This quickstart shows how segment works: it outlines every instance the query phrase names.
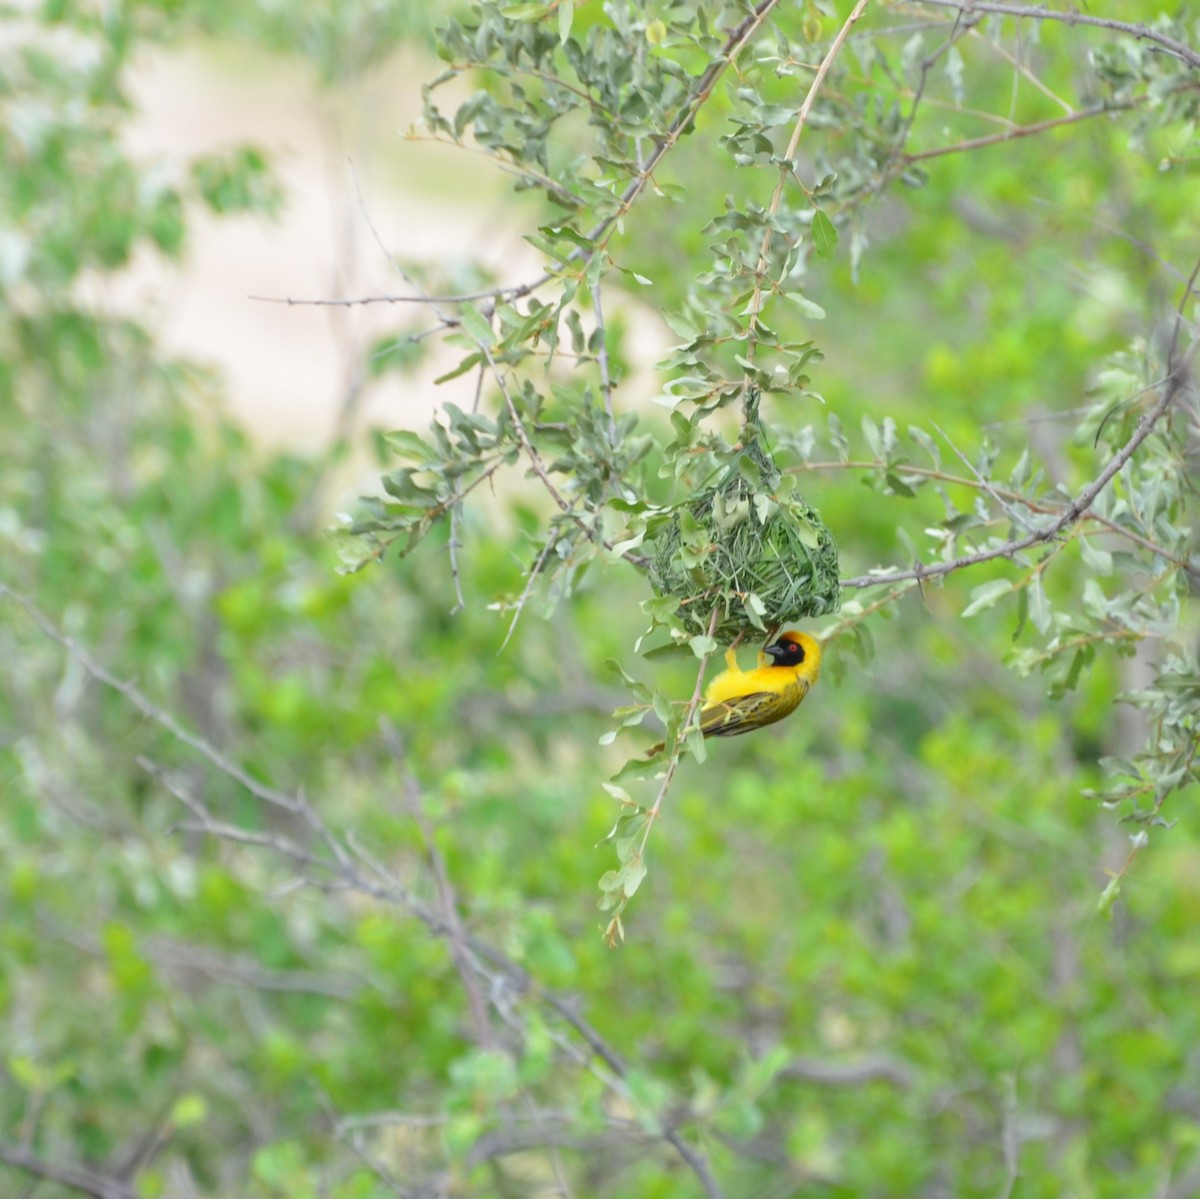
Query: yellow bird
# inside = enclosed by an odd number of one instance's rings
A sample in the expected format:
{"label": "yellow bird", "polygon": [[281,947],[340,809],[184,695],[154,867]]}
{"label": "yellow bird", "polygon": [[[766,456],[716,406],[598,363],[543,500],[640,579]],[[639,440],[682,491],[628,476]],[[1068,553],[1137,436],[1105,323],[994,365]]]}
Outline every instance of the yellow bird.
{"label": "yellow bird", "polygon": [[[726,669],[712,680],[705,692],[705,701],[699,716],[700,730],[705,737],[740,735],[779,721],[794,712],[819,679],[821,652],[819,644],[810,635],[797,631],[784,631],[776,642],[759,652],[756,667],[748,671],[741,670],[732,647],[725,653]],[[649,751],[650,757],[664,748],[662,742]]]}
{"label": "yellow bird", "polygon": [[756,667],[749,671],[742,671],[732,648],[725,653],[727,669],[712,680],[705,692],[705,702],[700,713],[700,728],[705,737],[739,735],[778,721],[794,712],[818,680],[821,656],[820,646],[810,635],[796,631],[786,631],[772,644],[759,653]]}

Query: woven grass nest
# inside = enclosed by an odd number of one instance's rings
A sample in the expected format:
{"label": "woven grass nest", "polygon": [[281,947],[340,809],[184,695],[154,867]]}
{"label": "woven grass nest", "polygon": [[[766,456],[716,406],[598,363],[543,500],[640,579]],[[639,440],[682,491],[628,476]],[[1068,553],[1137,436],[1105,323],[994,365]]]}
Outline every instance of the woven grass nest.
{"label": "woven grass nest", "polygon": [[654,539],[654,553],[647,572],[656,594],[680,600],[677,615],[691,633],[708,635],[714,607],[718,613],[713,634],[719,643],[730,643],[740,634],[756,635],[795,620],[822,616],[839,610],[841,595],[838,554],[834,539],[816,511],[795,491],[794,478],[782,476],[756,438],[749,438],[739,457],[717,483],[680,505]]}

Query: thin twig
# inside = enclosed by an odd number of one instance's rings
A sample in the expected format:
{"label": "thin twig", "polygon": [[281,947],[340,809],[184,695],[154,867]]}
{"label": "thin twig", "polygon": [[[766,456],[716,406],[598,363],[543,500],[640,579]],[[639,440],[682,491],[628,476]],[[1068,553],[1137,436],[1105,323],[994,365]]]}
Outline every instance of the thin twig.
{"label": "thin twig", "polygon": [[[246,297],[249,301],[277,304],[288,306],[323,307],[352,307],[376,304],[460,304],[494,298],[497,294],[496,288],[472,293],[428,295],[375,294],[366,296],[334,298],[304,298],[269,296],[250,294]],[[454,319],[448,322],[456,328],[460,322]]]}
{"label": "thin twig", "polygon": [[496,1048],[496,1040],[488,1015],[487,1003],[479,985],[479,971],[468,946],[465,930],[458,908],[457,894],[451,882],[444,857],[437,845],[433,830],[426,815],[419,785],[404,761],[404,750],[397,730],[385,721],[383,728],[383,736],[401,773],[405,807],[417,825],[436,884],[441,915],[447,931],[447,939],[450,955],[467,997],[468,1007],[479,1045],[485,1049]]}
{"label": "thin twig", "polygon": [[1018,1124],[1019,1116],[1016,1078],[1011,1074],[1005,1081],[1006,1092],[1003,1107],[1003,1121],[1001,1135],[1002,1156],[1005,1172],[1005,1178],[999,1192],[999,1199],[1010,1199],[1020,1175],[1019,1166],[1020,1140]]}
{"label": "thin twig", "polygon": [[871,1082],[882,1081],[902,1089],[910,1089],[917,1083],[918,1072],[906,1062],[884,1052],[876,1052],[848,1061],[841,1061],[822,1058],[800,1056],[793,1059],[779,1071],[778,1077],[831,1088],[860,1086]]}
{"label": "thin twig", "polygon": [[[1065,113],[1070,114],[1074,111],[1068,101],[1058,95],[1032,70],[1020,59],[1020,50],[1022,43],[1018,39],[1018,54],[1011,54],[1000,41],[985,37],[979,33],[978,29],[972,27],[972,38],[984,44],[989,51],[997,55],[1013,67],[1015,73],[1026,80],[1029,84],[1062,109]],[[1013,121],[1009,120],[1009,126],[1014,125]],[[1014,75],[1014,89],[1016,84],[1016,79]]]}
{"label": "thin twig", "polygon": [[[661,805],[669,789],[673,776],[681,758],[682,739],[691,725],[702,698],[707,664],[710,655],[706,653],[700,660],[695,685],[680,726],[681,734],[672,745],[667,769],[652,806],[649,810],[638,852],[639,856],[644,854],[651,829],[660,812]],[[718,619],[718,609],[714,607],[709,621],[708,636],[713,637]]]}
{"label": "thin twig", "polygon": [[933,426],[942,437],[953,452],[974,475],[985,492],[993,498],[1003,511],[1007,513],[1014,523],[1028,531],[1035,531],[1035,526],[1002,497],[989,480],[982,475],[942,428],[934,421]]}
{"label": "thin twig", "polygon": [[674,1147],[680,1156],[696,1176],[703,1188],[708,1199],[723,1199],[723,1192],[704,1157],[685,1142],[678,1130],[672,1128],[663,1132],[663,1138]]}
{"label": "thin twig", "polygon": [[597,360],[600,376],[604,407],[607,416],[610,445],[615,447],[617,442],[617,431],[613,408],[612,385],[607,345],[605,321],[602,302],[602,285],[598,280],[593,289],[593,310],[596,323],[596,334],[598,343]]}
{"label": "thin twig", "polygon": [[[424,143],[453,148],[457,153],[475,154],[488,159],[502,173],[527,183],[531,181],[538,186],[557,196],[569,211],[584,207],[584,201],[563,185],[549,176],[525,164],[517,164],[510,156],[511,152],[504,149],[471,145],[461,140],[455,141],[438,134],[418,134],[410,129],[404,136],[404,140],[411,143]],[[556,82],[572,89],[559,77],[554,77]],[[487,64],[477,64],[478,69],[487,69]]]}
{"label": "thin twig", "polygon": [[[1096,522],[1112,533],[1127,539],[1178,567],[1187,568],[1187,561],[1145,537],[1094,511],[1087,511],[1080,519]],[[784,473],[833,470],[883,470],[889,468],[889,464],[882,460],[817,460],[786,468]],[[953,485],[986,491],[981,482],[939,470],[921,467],[906,463],[895,468],[898,474],[932,479]],[[991,489],[1011,503],[1019,503],[1033,511],[1041,514],[1056,515],[1062,513],[1063,505],[1042,502],[1007,488],[992,484]]]}
{"label": "thin twig", "polygon": [[1140,41],[1148,41],[1158,46],[1174,57],[1194,68],[1200,67],[1200,53],[1183,43],[1144,24],[1127,22],[1109,18],[1091,16],[1074,7],[1066,10],[1056,10],[1040,7],[996,2],[992,0],[920,0],[921,6],[949,8],[968,13],[979,12],[1033,20],[1062,22],[1070,26],[1082,25],[1101,28],[1129,35]]}
{"label": "thin twig", "polygon": [[796,121],[781,163],[774,191],[767,212],[755,275],[754,289],[749,308],[749,339],[747,347],[747,359],[753,363],[757,346],[756,326],[763,302],[764,282],[767,274],[772,233],[771,222],[778,212],[787,180],[795,174],[794,161],[800,138],[817,97],[833,63],[851,31],[867,7],[869,0],[859,0],[824,55],[797,114]]}
{"label": "thin twig", "polygon": [[[310,994],[341,1000],[352,999],[362,994],[366,984],[363,978],[348,973],[286,968],[273,969],[266,967],[249,955],[230,953],[212,946],[191,943],[162,936],[148,935],[139,939],[139,953],[166,970],[186,975],[201,975],[267,992]],[[103,958],[107,955],[99,937],[81,931],[77,925],[69,925],[39,913],[38,922],[47,934],[92,957]]]}
{"label": "thin twig", "polygon": [[[193,818],[176,825],[177,830],[196,831],[236,844],[266,849],[295,864],[328,872],[327,882],[310,876],[303,881],[327,891],[346,889],[405,909],[436,937],[451,944],[456,936],[466,951],[461,961],[485,979],[492,979],[481,963],[491,963],[508,982],[490,986],[489,999],[499,1014],[511,1022],[507,996],[527,995],[554,1012],[584,1043],[580,1047],[553,1028],[547,1028],[556,1046],[627,1102],[633,1101],[625,1081],[627,1069],[619,1054],[565,998],[549,990],[502,949],[470,933],[460,923],[456,933],[448,913],[435,911],[424,905],[350,835],[340,840],[303,796],[287,796],[257,782],[202,738],[188,732],[175,719],[148,701],[133,685],[119,680],[78,643],[59,632],[32,603],[0,583],[0,593],[18,602],[45,635],[65,649],[90,675],[113,690],[221,772],[246,787],[255,797],[299,815],[329,852],[323,856],[279,833],[250,830],[218,820],[204,803],[149,759],[139,760],[184,806]],[[135,1199],[131,1190],[106,1178],[64,1166],[54,1166],[0,1143],[0,1159],[100,1199]],[[709,1199],[721,1199],[721,1192],[703,1156],[685,1141],[674,1126],[660,1134],[695,1174]],[[356,863],[363,862],[379,881],[375,883]]]}
{"label": "thin twig", "polygon": [[[1146,439],[1181,391],[1187,386],[1191,352],[1183,359],[1175,358],[1182,316],[1176,322],[1168,359],[1169,372],[1159,399],[1139,420],[1132,435],[1101,472],[1066,508],[1059,517],[1043,529],[993,547],[930,566],[920,563],[908,570],[875,573],[842,580],[844,589],[894,584],[908,579],[924,580],[949,574],[964,568],[1002,557],[1010,558],[1024,550],[1049,541],[1086,514],[1098,497]],[[1193,291],[1200,264],[1198,260],[1189,279],[1177,313],[1181,312]]]}
{"label": "thin twig", "polygon": [[[583,238],[588,245],[575,246],[562,265],[579,263],[586,265],[603,247],[601,239],[618,225],[645,188],[658,164],[677,143],[707,100],[720,77],[735,60],[781,0],[760,0],[753,10],[729,32],[721,49],[697,81],[691,96],[672,121],[661,138],[655,139],[651,153],[641,162],[637,173],[618,197],[615,209],[599,221]],[[479,300],[490,300],[485,316],[501,301],[513,301],[527,296],[560,276],[561,269],[545,272],[523,283],[472,293],[432,297],[386,295],[339,299],[303,299],[255,296],[249,299],[290,305],[329,305],[352,306],[379,303],[464,303]]]}
{"label": "thin twig", "polygon": [[347,161],[362,216],[380,252],[397,275],[417,293],[415,298],[430,306],[441,321],[447,325],[459,323],[450,314],[441,310],[439,299],[428,295],[386,246],[373,221],[362,190],[358,175],[352,160]]}
{"label": "thin twig", "polygon": [[96,1199],[138,1199],[139,1189],[117,1178],[108,1177],[88,1168],[42,1159],[29,1150],[15,1144],[0,1141],[0,1161],[37,1177]]}
{"label": "thin twig", "polygon": [[334,1137],[343,1144],[361,1161],[400,1199],[412,1199],[417,1194],[430,1194],[422,1187],[418,1193],[403,1188],[393,1174],[390,1165],[376,1159],[375,1155],[364,1148],[360,1128],[345,1122],[338,1114],[329,1095],[321,1087],[318,1097]]}
{"label": "thin twig", "polygon": [[875,189],[876,199],[893,178],[897,165],[907,162],[902,152],[911,133],[921,106],[931,69],[938,59],[955,47],[958,41],[973,30],[981,17],[959,11],[956,16],[949,36],[920,63],[918,83],[911,96],[909,110],[893,140],[893,147],[887,162],[881,170]]}
{"label": "thin twig", "polygon": [[994,134],[984,135],[945,146],[903,155],[901,160],[905,165],[953,154],[966,152],[1039,134],[1051,129],[1134,107],[1145,100],[1145,96],[1133,99],[1108,102],[1074,112],[1066,116],[1051,118],[1026,125],[1013,127]]}
{"label": "thin twig", "polygon": [[257,798],[275,807],[292,812],[300,811],[297,799],[259,782],[218,750],[211,743],[186,729],[167,711],[151,702],[132,684],[118,678],[97,661],[72,638],[64,634],[26,597],[0,582],[0,596],[9,598],[19,605],[43,634],[69,652],[90,675],[121,695],[146,716],[167,731],[177,740],[195,751]]}
{"label": "thin twig", "polygon": [[521,594],[517,601],[508,629],[497,653],[502,653],[509,643],[514,633],[542,569],[557,539],[551,529],[542,547],[530,570]]}
{"label": "thin twig", "polygon": [[853,615],[844,615],[832,625],[821,630],[820,638],[821,642],[828,642],[839,636],[844,631],[862,622],[877,611],[881,610],[919,586],[919,581],[910,579],[900,583]]}
{"label": "thin twig", "polygon": [[[324,868],[338,874],[336,866],[290,839],[278,834],[261,833],[207,816],[202,819],[181,821],[172,827],[171,832],[198,832],[221,840],[269,850],[298,864]],[[180,799],[179,783],[169,784],[164,776],[161,780],[172,794]],[[315,879],[308,879],[315,886],[321,886]]]}

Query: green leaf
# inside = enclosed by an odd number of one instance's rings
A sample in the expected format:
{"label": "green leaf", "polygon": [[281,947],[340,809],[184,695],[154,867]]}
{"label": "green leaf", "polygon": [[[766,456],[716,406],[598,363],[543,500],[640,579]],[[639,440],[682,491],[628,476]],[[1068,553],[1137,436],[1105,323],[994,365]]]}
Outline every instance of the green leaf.
{"label": "green leaf", "polygon": [[826,259],[832,255],[837,246],[838,238],[836,229],[829,217],[820,209],[815,209],[813,217],[811,231],[814,247],[819,257]]}
{"label": "green leaf", "polygon": [[1027,621],[1029,609],[1029,603],[1027,589],[1020,589],[1018,592],[1016,625],[1011,639],[1015,642],[1020,638]]}
{"label": "green leaf", "polygon": [[820,535],[818,530],[811,522],[804,520],[797,520],[794,527],[795,535],[804,547],[811,550],[818,550],[820,546]]}
{"label": "green leaf", "polygon": [[1087,536],[1079,536],[1078,541],[1084,563],[1099,576],[1108,576],[1112,574],[1113,568],[1113,555],[1109,552],[1095,547]]}
{"label": "green leaf", "polygon": [[460,311],[460,320],[463,328],[478,345],[491,348],[496,342],[495,332],[489,322],[475,305],[471,303],[464,303]]}
{"label": "green leaf", "polygon": [[1075,690],[1084,668],[1092,663],[1095,655],[1095,649],[1092,644],[1082,645],[1077,649],[1068,672],[1063,681],[1063,687],[1066,692]]}
{"label": "green leaf", "polygon": [[436,451],[417,433],[405,430],[395,430],[383,434],[384,443],[396,454],[422,463],[437,462],[438,458]]}
{"label": "green leaf", "polygon": [[964,619],[992,607],[1003,597],[1011,593],[1015,588],[1011,581],[1003,579],[996,579],[977,586],[971,593],[971,598],[968,605],[961,614]]}
{"label": "green leaf", "polygon": [[1032,579],[1027,589],[1029,593],[1029,618],[1040,633],[1044,635],[1049,631],[1052,621],[1052,613],[1044,591],[1042,580],[1042,573],[1039,571],[1033,575]]}
{"label": "green leaf", "polygon": [[910,436],[930,457],[935,468],[941,467],[940,453],[934,441],[926,431],[915,425],[908,425],[908,431]]}
{"label": "green leaf", "polygon": [[630,860],[622,869],[620,873],[622,880],[622,888],[626,897],[633,897],[648,873],[643,858],[639,855]]}
{"label": "green leaf", "polygon": [[783,293],[787,299],[813,320],[824,320],[827,312],[819,305],[798,292],[790,291]]}
{"label": "green leaf", "polygon": [[476,352],[466,356],[452,369],[433,379],[434,385],[439,385],[458,377],[477,367],[484,359],[482,354]]}
{"label": "green leaf", "polygon": [[1114,906],[1121,893],[1121,879],[1120,875],[1114,875],[1106,886],[1101,894],[1097,903],[1097,913],[1106,919],[1111,920]]}

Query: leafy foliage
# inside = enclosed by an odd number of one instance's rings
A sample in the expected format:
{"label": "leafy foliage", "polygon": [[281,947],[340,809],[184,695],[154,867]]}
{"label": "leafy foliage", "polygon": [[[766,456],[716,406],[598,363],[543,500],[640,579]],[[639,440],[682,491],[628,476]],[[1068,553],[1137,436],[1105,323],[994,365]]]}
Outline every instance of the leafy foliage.
{"label": "leafy foliage", "polygon": [[[826,312],[808,296],[810,271],[833,255],[846,229],[857,276],[879,201],[898,182],[925,186],[932,161],[1107,118],[1103,169],[1114,170],[1129,136],[1143,150],[1155,137],[1178,142],[1195,119],[1195,55],[1169,21],[1146,27],[1100,21],[1118,34],[1089,61],[1074,104],[1061,95],[1067,71],[1044,67],[1058,51],[1079,73],[1083,41],[1050,21],[1031,23],[1043,40],[1035,65],[986,12],[959,9],[902,40],[886,25],[857,24],[867,6],[857,5],[829,41],[814,14],[784,14],[767,2],[716,24],[699,5],[673,5],[671,22],[651,19],[638,4],[611,5],[604,19],[580,28],[570,10],[484,4],[445,33],[440,51],[451,67],[427,90],[426,122],[437,137],[473,142],[564,213],[533,241],[547,258],[543,276],[459,303],[457,318],[439,309],[451,339],[466,338],[459,372],[475,371],[476,409],[489,380],[503,397],[489,460],[452,448],[441,431],[404,445],[431,477],[472,481],[429,489],[412,467],[384,477],[391,497],[348,528],[376,556],[399,536],[412,548],[440,517],[453,517],[470,489],[504,465],[522,464],[541,481],[559,510],[540,541],[516,615],[542,575],[555,594],[568,595],[583,562],[645,564],[640,545],[653,542],[651,627],[702,657],[741,631],[837,606],[758,592],[748,565],[722,560],[708,522],[696,520],[707,480],[733,477],[760,425],[749,399],[760,391],[793,406],[811,394],[808,370],[821,353],[805,329]],[[1192,543],[1186,463],[1191,350],[1182,334],[1196,279],[1182,268],[1183,293],[1166,333],[1092,361],[1099,388],[1078,430],[1101,450],[1076,487],[1040,466],[1026,443],[1001,488],[992,475],[1004,447],[982,440],[972,461],[938,425],[910,425],[911,441],[930,465],[913,470],[894,417],[862,414],[869,459],[852,460],[835,407],[827,423],[841,466],[862,471],[887,496],[915,498],[922,485],[945,483],[939,440],[967,466],[971,505],[962,510],[939,485],[944,510],[916,526],[935,541],[927,562],[913,532],[898,524],[913,569],[876,569],[841,581],[848,588],[889,588],[881,602],[853,605],[833,631],[870,653],[858,619],[930,580],[1003,558],[1017,573],[977,584],[962,609],[966,617],[1009,601],[1016,606],[1016,640],[1036,635],[1009,655],[1017,670],[1044,672],[1052,696],[1073,689],[1101,643],[1127,653],[1143,638],[1171,638],[1188,584]],[[686,168],[667,181],[702,113],[711,106],[733,127],[720,141],[740,183],[705,227],[707,263],[666,315],[682,342],[660,365],[671,377],[659,399],[672,409],[672,440],[658,432],[634,438],[636,404],[618,438],[601,298],[604,285],[627,277],[650,287],[664,272],[661,250],[620,234],[627,212],[688,197]],[[763,423],[766,438],[809,468],[817,434],[781,413]],[[1174,738],[1163,755],[1150,747],[1133,777],[1190,782]],[[439,86],[470,71],[484,84],[450,116],[434,103]],[[575,387],[553,382],[560,323],[572,329]],[[758,512],[779,510],[773,477],[750,484],[739,502]],[[739,443],[728,443],[716,414],[736,401],[744,407]],[[1065,546],[1078,538],[1083,564],[1054,583]],[[539,437],[547,387],[556,397],[552,446]],[[727,587],[686,583],[707,556]],[[1158,262],[1170,262],[1178,236],[1164,230]],[[1175,202],[1170,182],[1155,202],[1168,214]],[[585,337],[579,307],[591,308],[595,327]],[[1001,181],[977,194],[1006,200]],[[678,489],[663,502],[657,493],[664,478]],[[797,79],[810,80],[802,103],[795,103]],[[577,451],[550,459],[558,440]],[[980,122],[1002,131],[972,137]],[[1108,798],[1131,794],[1114,782]]]}

